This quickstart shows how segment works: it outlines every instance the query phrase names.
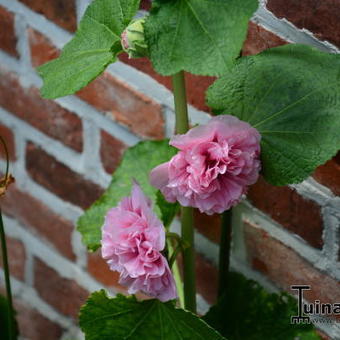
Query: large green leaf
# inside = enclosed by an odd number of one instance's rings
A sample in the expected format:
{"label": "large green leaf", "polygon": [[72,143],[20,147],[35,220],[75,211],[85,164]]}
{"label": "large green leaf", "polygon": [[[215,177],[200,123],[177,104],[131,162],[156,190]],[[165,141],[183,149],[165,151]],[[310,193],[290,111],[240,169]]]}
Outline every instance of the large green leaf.
{"label": "large green leaf", "polygon": [[125,340],[129,339],[134,340],[180,340],[221,340],[225,339],[199,318],[192,313],[176,308],[172,302],[162,303],[158,300],[153,299],[139,302],[133,296],[129,297],[118,295],[114,298],[108,298],[104,290],[102,290],[92,294],[85,305],[81,308],[80,315],[80,324],[81,328],[85,334],[87,340],[101,340],[105,339],[116,340]]}
{"label": "large green leaf", "polygon": [[78,229],[82,235],[84,244],[91,250],[95,250],[100,246],[101,234],[101,229],[105,215],[109,209],[117,205],[122,198],[130,195],[133,179],[137,180],[144,192],[154,203],[154,210],[158,216],[162,219],[164,224],[168,225],[173,218],[176,212],[175,205],[171,204],[160,198],[160,193],[153,187],[149,184],[149,172],[156,166],[169,160],[177,151],[168,144],[168,140],[162,141],[146,141],[138,143],[137,145],[128,149],[124,154],[122,162],[114,174],[110,185],[103,195],[78,219]]}
{"label": "large green leaf", "polygon": [[121,51],[120,36],[122,32],[128,24],[138,9],[139,0],[95,0],[87,9],[80,23],[79,28],[74,37],[64,48],[60,57],[40,67],[39,72],[45,82],[41,90],[42,96],[46,98],[56,98],[75,93],[103,72],[108,65],[116,60],[116,55]]}
{"label": "large green leaf", "polygon": [[275,185],[283,185],[300,182],[310,175],[315,168],[332,157],[340,147],[340,59],[338,55],[324,53],[310,47],[302,45],[289,45],[268,50],[256,56],[242,58],[234,68],[224,76],[215,82],[207,93],[208,105],[218,113],[235,115],[258,129],[262,136],[261,146],[262,154],[263,174],[267,181]]}
{"label": "large green leaf", "polygon": [[145,32],[153,65],[156,71],[164,75],[171,75],[182,70],[201,75],[221,75],[231,66],[234,60],[239,54],[246,36],[248,22],[258,5],[258,0],[182,0],[162,1],[158,0],[145,24]]}
{"label": "large green leaf", "polygon": [[267,292],[255,282],[247,279],[241,275],[236,273],[230,273],[226,294],[221,298],[217,304],[211,308],[204,318],[205,321],[230,340],[290,340],[301,339],[316,340],[320,339],[310,324],[290,325],[290,317],[297,315],[297,304],[294,298],[285,293],[277,294],[271,294]]}

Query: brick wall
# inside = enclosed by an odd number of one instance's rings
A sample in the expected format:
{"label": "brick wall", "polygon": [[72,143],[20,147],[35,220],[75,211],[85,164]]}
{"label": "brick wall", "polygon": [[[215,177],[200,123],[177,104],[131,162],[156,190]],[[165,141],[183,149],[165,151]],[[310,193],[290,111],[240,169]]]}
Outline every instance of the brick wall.
{"label": "brick wall", "polygon": [[[156,139],[171,135],[174,125],[173,100],[170,90],[170,80],[154,73],[147,59],[130,60],[124,55],[102,76],[76,95],[51,101],[41,99],[38,91],[41,81],[34,70],[37,66],[57,56],[61,47],[69,40],[89,0],[0,0],[0,133],[7,141],[10,150],[11,166],[16,182],[1,201],[8,238],[13,287],[21,335],[27,339],[57,339],[78,334],[76,323],[78,309],[90,291],[106,286],[114,293],[123,290],[117,284],[117,275],[109,271],[98,253],[87,254],[73,225],[80,214],[99,196],[110,181],[110,174],[116,167],[124,150],[145,138]],[[291,284],[303,283],[312,284],[313,289],[306,299],[319,299],[326,302],[340,302],[339,286],[340,272],[339,222],[340,218],[340,159],[339,154],[320,168],[304,183],[290,187],[273,187],[261,180],[250,189],[248,200],[235,209],[232,263],[233,268],[258,281],[270,290],[288,289]],[[243,50],[244,55],[254,54],[268,48],[292,42],[306,43],[327,51],[338,52],[340,45],[339,29],[340,3],[334,0],[302,0],[298,1],[264,0],[250,23],[248,37]],[[215,299],[217,273],[215,267],[218,255],[219,216],[208,217],[195,213],[197,247],[198,299],[200,311],[204,312]],[[204,122],[209,118],[204,101],[204,92],[215,78],[187,75],[192,124]],[[319,325],[329,339],[340,339],[340,327],[335,324]],[[147,10],[149,2],[143,1],[142,8]],[[0,155],[0,166],[4,166],[3,155]],[[3,286],[3,273],[1,269],[0,276]]]}

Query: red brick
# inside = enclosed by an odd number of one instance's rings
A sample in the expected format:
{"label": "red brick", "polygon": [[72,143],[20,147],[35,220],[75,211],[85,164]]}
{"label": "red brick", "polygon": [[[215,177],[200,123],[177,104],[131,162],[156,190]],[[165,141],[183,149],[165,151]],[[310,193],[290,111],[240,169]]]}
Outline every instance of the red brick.
{"label": "red brick", "polygon": [[[6,239],[7,247],[7,251],[10,270],[11,275],[22,281],[24,281],[25,270],[26,254],[24,245],[21,241],[7,236]],[[3,266],[2,259],[2,255],[0,252],[0,264],[2,268]]]}
{"label": "red brick", "polygon": [[58,340],[62,336],[63,330],[61,326],[48,319],[37,310],[21,302],[22,301],[15,300],[14,304],[17,314],[16,318],[18,323],[19,330],[19,334],[27,339],[36,340]]}
{"label": "red brick", "polygon": [[250,22],[249,24],[247,37],[243,47],[242,54],[243,56],[254,55],[259,53],[267,49],[287,44],[287,42],[271,32],[258,25],[254,23]]}
{"label": "red brick", "polygon": [[58,251],[73,261],[75,259],[75,255],[73,251],[71,241],[74,228],[72,223],[66,220],[52,211],[40,201],[28,194],[19,190],[16,185],[11,185],[3,198],[0,200],[1,206],[5,214],[13,217],[26,227],[41,236],[55,246]]}
{"label": "red brick", "polygon": [[159,139],[163,137],[164,123],[162,116],[162,109],[161,105],[155,102],[150,98],[135,90],[123,82],[113,77],[106,72],[78,93],[81,98],[96,108],[111,115],[113,119],[129,127],[133,132],[142,136]]}
{"label": "red brick", "polygon": [[55,0],[51,1],[41,0],[18,0],[23,3],[29,7],[34,11],[45,16],[45,17],[54,22],[65,29],[70,31],[74,31],[77,27],[76,14],[76,7],[75,0]]}
{"label": "red brick", "polygon": [[42,99],[37,88],[32,87],[26,88],[22,87],[16,75],[8,72],[0,68],[0,106],[49,136],[59,140],[77,151],[82,151],[83,146],[82,133],[82,120],[73,113],[63,108],[54,101]]}
{"label": "red brick", "polygon": [[[3,125],[0,122],[0,136],[2,137],[6,144],[8,152],[9,160],[13,162],[16,158],[15,151],[15,144],[13,132],[7,127]],[[4,149],[2,145],[0,147],[0,158],[2,159],[6,159],[6,157]]]}
{"label": "red brick", "polygon": [[[303,292],[305,297],[308,301],[320,300],[323,303],[334,303],[340,301],[340,282],[315,268],[311,264],[301,257],[292,249],[279,241],[272,238],[265,232],[260,229],[256,225],[252,224],[248,221],[244,221],[245,239],[249,264],[257,270],[261,272],[281,288],[292,293],[290,289],[290,285],[310,285],[312,290]],[[261,263],[260,268],[255,264]]]}
{"label": "red brick", "polygon": [[216,243],[220,243],[220,238],[221,224],[220,226],[221,221],[220,216],[219,214],[215,214],[210,216],[199,212],[199,210],[195,209],[194,212],[194,224],[196,229],[210,240]]}
{"label": "red brick", "polygon": [[89,295],[88,291],[81,287],[73,280],[61,277],[57,272],[39,259],[35,258],[34,261],[34,286],[41,298],[54,307],[63,314],[70,317],[77,318],[80,307],[84,304]]}
{"label": "red brick", "polygon": [[81,207],[85,209],[89,207],[103,192],[102,188],[90,181],[86,179],[79,174],[74,172],[65,165],[58,161],[39,147],[32,143],[28,143],[26,150],[26,165],[29,175],[38,183],[65,200]]}
{"label": "red brick", "polygon": [[150,10],[151,6],[151,0],[141,0],[140,6],[140,10],[141,9],[148,11]]}
{"label": "red brick", "polygon": [[208,303],[213,304],[216,302],[217,295],[218,279],[218,272],[215,266],[206,259],[201,255],[196,253],[196,278],[197,290]]}
{"label": "red brick", "polygon": [[[213,83],[216,78],[207,76],[199,76],[188,73],[186,73],[187,98],[189,103],[199,109],[205,111],[211,110],[205,105],[205,93],[208,87]],[[148,58],[129,59],[126,53],[122,53],[119,57],[121,61],[134,67],[143,72],[149,74],[153,78],[166,87],[170,90],[172,90],[172,86],[171,77],[165,77],[160,75],[154,71],[151,63]]]}
{"label": "red brick", "polygon": [[106,286],[111,287],[117,287],[123,289],[118,283],[119,279],[119,273],[115,271],[110,270],[108,265],[105,260],[101,257],[100,250],[96,252],[88,254],[88,259],[87,264],[88,272],[99,282]]}
{"label": "red brick", "polygon": [[334,158],[323,165],[317,168],[313,176],[320,183],[328,187],[335,195],[340,196],[340,151]]}
{"label": "red brick", "polygon": [[48,38],[39,32],[29,27],[28,32],[28,36],[30,49],[31,59],[33,67],[37,67],[41,65],[58,57],[60,52],[52,43]]}
{"label": "red brick", "polygon": [[17,40],[15,32],[14,15],[13,13],[9,12],[4,8],[0,5],[0,23],[1,27],[0,32],[0,48],[2,49],[13,56],[18,57],[18,53],[16,48]]}
{"label": "red brick", "polygon": [[326,40],[340,46],[340,4],[338,0],[325,0],[321,1],[317,0],[302,0],[298,1],[294,0],[269,0],[267,4],[267,8],[280,18],[285,18],[291,22],[299,28],[305,28],[315,33],[316,37],[322,40]]}
{"label": "red brick", "polygon": [[101,144],[100,153],[102,162],[105,169],[109,174],[113,173],[120,161],[123,153],[127,147],[123,142],[115,138],[109,134],[105,131],[101,131]]}
{"label": "red brick", "polygon": [[248,197],[253,204],[287,229],[300,236],[315,248],[321,249],[323,245],[322,235],[323,231],[323,224],[319,205],[312,201],[305,199],[294,190],[288,187],[280,187],[268,185],[261,177],[256,184],[250,187],[248,194]]}

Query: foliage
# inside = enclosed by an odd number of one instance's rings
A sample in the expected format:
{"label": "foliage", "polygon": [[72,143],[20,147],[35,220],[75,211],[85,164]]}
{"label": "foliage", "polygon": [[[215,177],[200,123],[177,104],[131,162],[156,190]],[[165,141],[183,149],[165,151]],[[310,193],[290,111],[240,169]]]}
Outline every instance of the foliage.
{"label": "foliage", "polygon": [[255,282],[247,279],[240,274],[234,273],[229,273],[228,288],[225,294],[219,301],[204,317],[205,321],[230,340],[292,340],[301,339],[316,340],[320,339],[310,324],[290,325],[290,317],[297,314],[297,305],[295,299],[286,293],[276,294],[271,294],[267,292]]}
{"label": "foliage", "polygon": [[207,75],[220,75],[233,65],[234,60],[238,57],[247,32],[248,22],[258,6],[258,0],[180,0],[164,1],[157,0],[145,24],[145,34],[149,49],[150,58],[156,71],[163,75],[171,75],[183,70],[196,74]]}
{"label": "foliage", "polygon": [[273,48],[258,55],[240,59],[236,66],[212,85],[207,94],[208,105],[218,114],[232,114],[249,123],[260,131],[262,136],[261,149],[263,172],[265,178],[274,185],[283,185],[300,182],[310,175],[314,169],[332,157],[340,147],[340,59],[338,55],[327,54],[310,47],[302,45],[288,45],[283,47]]}
{"label": "foliage", "polygon": [[149,184],[149,173],[153,168],[161,163],[168,161],[176,152],[174,148],[170,147],[167,140],[161,141],[146,141],[138,143],[137,145],[128,149],[124,154],[123,159],[120,165],[113,175],[111,183],[105,192],[80,218],[78,222],[78,229],[81,233],[83,237],[83,241],[90,250],[95,250],[100,246],[101,234],[101,227],[103,223],[105,215],[110,208],[115,207],[122,198],[130,194],[133,179],[137,180],[145,193],[153,202],[155,211],[162,220],[165,225],[169,225],[175,215],[177,205],[166,202],[159,192]]}
{"label": "foliage", "polygon": [[80,23],[79,28],[74,37],[64,48],[60,57],[40,67],[39,72],[45,82],[41,91],[43,98],[56,98],[75,93],[102,73],[107,66],[115,61],[117,54],[122,51],[121,41],[121,34],[137,11],[139,4],[139,0],[95,0],[87,9]]}
{"label": "foliage", "polygon": [[118,295],[114,298],[108,298],[104,290],[101,290],[92,294],[85,305],[81,308],[80,315],[80,324],[81,328],[85,334],[87,340],[100,340],[104,339],[121,340],[126,339],[137,340],[141,339],[156,340],[176,340],[180,339],[187,340],[200,340],[204,339],[215,340],[225,339],[203,321],[192,313],[176,308],[172,302],[162,303],[156,299],[142,301],[138,301],[134,296],[126,297],[122,295]]}

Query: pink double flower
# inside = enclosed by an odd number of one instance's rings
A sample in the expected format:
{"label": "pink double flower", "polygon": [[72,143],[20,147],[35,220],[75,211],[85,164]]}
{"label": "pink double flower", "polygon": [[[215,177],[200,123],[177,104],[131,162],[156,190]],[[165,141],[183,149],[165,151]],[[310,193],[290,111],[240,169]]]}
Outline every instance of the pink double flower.
{"label": "pink double flower", "polygon": [[165,233],[164,226],[154,213],[151,206],[151,202],[144,194],[138,184],[134,183],[130,197],[124,197],[118,206],[109,210],[105,218],[105,222],[102,231],[102,256],[107,262],[111,270],[120,272],[120,283],[128,288],[128,292],[131,294],[141,291],[150,296],[157,298],[162,301],[167,301],[177,298],[176,288],[174,280],[166,258],[162,255],[161,251],[165,249]]}
{"label": "pink double flower", "polygon": [[169,202],[177,201],[183,206],[197,207],[200,211],[208,214],[221,213],[238,203],[249,185],[253,184],[257,181],[260,169],[260,134],[255,128],[233,116],[227,115],[223,115],[212,118],[206,125],[194,127],[185,134],[173,136],[169,144],[180,150],[171,160],[153,169],[150,176],[151,184],[160,190]]}

